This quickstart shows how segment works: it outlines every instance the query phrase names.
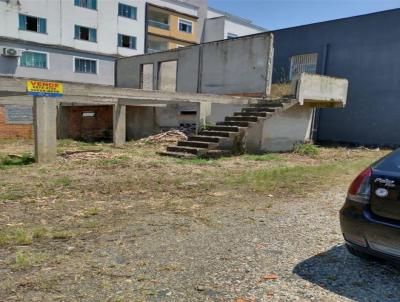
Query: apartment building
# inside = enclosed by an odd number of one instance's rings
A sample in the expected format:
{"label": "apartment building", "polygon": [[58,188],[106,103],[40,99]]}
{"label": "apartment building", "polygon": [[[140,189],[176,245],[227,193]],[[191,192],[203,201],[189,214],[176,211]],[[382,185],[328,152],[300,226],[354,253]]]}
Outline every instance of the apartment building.
{"label": "apartment building", "polygon": [[209,7],[207,11],[207,17],[205,21],[203,42],[208,42],[239,37],[258,33],[267,31],[267,29],[263,28],[252,23],[252,21],[231,14],[214,8]]}
{"label": "apartment building", "polygon": [[197,44],[200,40],[198,37],[198,7],[188,3],[173,1],[150,0],[146,6],[146,14],[147,18],[146,27],[147,32],[146,37],[146,52],[151,53]]}
{"label": "apartment building", "polygon": [[139,0],[108,1],[86,0],[0,0],[0,44],[3,51],[10,49],[17,49],[15,55],[3,52],[0,58],[0,74],[37,78],[113,85],[114,81],[114,61],[116,57],[140,54],[144,52],[144,2]]}
{"label": "apartment building", "polygon": [[[207,32],[204,27],[209,14],[207,0],[0,0],[0,75],[8,75],[36,79],[114,85],[115,79],[115,60],[120,57],[129,56],[187,46],[203,42]],[[86,138],[83,128],[89,129],[90,135],[97,133],[100,138],[107,137],[108,129],[112,128],[112,108],[94,107],[62,107],[59,112],[61,123],[72,125],[67,132],[70,138]],[[0,106],[0,137],[30,137],[32,133],[32,109],[26,106]],[[217,28],[207,27],[214,32]],[[234,31],[239,35],[246,32]]]}

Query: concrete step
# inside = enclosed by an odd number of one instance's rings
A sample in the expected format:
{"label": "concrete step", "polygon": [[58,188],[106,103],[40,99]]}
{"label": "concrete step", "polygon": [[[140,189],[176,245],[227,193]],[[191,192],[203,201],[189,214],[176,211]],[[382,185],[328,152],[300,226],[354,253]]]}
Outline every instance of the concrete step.
{"label": "concrete step", "polygon": [[249,127],[249,121],[224,121],[223,122],[219,122],[215,123],[218,125],[227,126],[232,126],[245,127]]}
{"label": "concrete step", "polygon": [[257,122],[259,119],[259,117],[255,116],[234,116],[232,117],[227,117],[226,116],[225,121],[230,122]]}
{"label": "concrete step", "polygon": [[242,109],[242,112],[275,112],[282,108],[280,107],[247,107]]}
{"label": "concrete step", "polygon": [[228,138],[233,134],[237,132],[218,131],[217,131],[204,130],[200,132],[200,135],[203,136],[220,137]]}
{"label": "concrete step", "polygon": [[198,135],[188,136],[188,141],[196,141],[205,142],[218,143],[220,141],[221,137],[215,136],[210,136]]}
{"label": "concrete step", "polygon": [[207,149],[203,148],[190,147],[178,146],[174,145],[176,146],[167,146],[167,151],[169,152],[188,153],[193,154],[198,156],[203,154],[207,152]]}
{"label": "concrete step", "polygon": [[218,143],[207,142],[197,141],[180,141],[176,144],[179,146],[187,147],[202,148],[209,149],[214,148],[218,146]]}
{"label": "concrete step", "polygon": [[235,126],[226,126],[218,125],[216,126],[209,126],[208,125],[207,130],[214,131],[218,131],[235,132],[239,132],[239,127]]}
{"label": "concrete step", "polygon": [[161,152],[157,152],[159,155],[164,156],[168,156],[177,158],[188,159],[193,159],[197,157],[196,155],[188,153],[176,152],[163,151]]}
{"label": "concrete step", "polygon": [[250,107],[268,107],[272,108],[273,107],[277,108],[285,106],[283,102],[258,102],[260,103],[255,103],[247,105]]}
{"label": "concrete step", "polygon": [[272,114],[274,113],[262,112],[236,112],[235,111],[234,116],[246,116],[263,117],[267,117],[267,116]]}

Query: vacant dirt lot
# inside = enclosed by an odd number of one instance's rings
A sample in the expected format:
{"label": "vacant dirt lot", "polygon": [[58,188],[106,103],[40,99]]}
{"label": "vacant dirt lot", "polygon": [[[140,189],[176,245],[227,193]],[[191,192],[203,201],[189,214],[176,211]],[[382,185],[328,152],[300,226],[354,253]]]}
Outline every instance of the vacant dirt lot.
{"label": "vacant dirt lot", "polygon": [[[60,158],[56,164],[45,166],[30,165],[15,166],[6,161],[0,167],[0,301],[239,301],[400,301],[400,271],[388,265],[362,261],[348,254],[343,247],[338,221],[338,215],[348,184],[362,167],[384,155],[388,151],[335,148],[321,148],[319,154],[312,156],[293,154],[233,157],[214,161],[196,160],[188,161],[159,157],[156,152],[160,145],[129,143],[122,149],[115,149],[106,144],[86,144],[62,141],[59,147]],[[0,160],[7,154],[19,154],[32,151],[32,142],[0,141]],[[88,151],[75,154],[70,151]]]}

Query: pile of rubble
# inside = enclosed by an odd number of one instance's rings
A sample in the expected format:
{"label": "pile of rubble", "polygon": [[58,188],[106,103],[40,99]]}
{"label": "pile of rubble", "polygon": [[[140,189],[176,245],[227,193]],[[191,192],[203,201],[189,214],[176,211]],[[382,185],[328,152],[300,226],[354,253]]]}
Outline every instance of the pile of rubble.
{"label": "pile of rubble", "polygon": [[170,131],[164,132],[159,134],[150,136],[146,138],[140,139],[139,142],[143,142],[146,143],[150,142],[155,143],[168,143],[180,141],[185,140],[188,138],[186,134],[178,130],[172,130]]}
{"label": "pile of rubble", "polygon": [[69,160],[86,161],[96,159],[111,159],[116,155],[114,155],[110,153],[104,152],[101,150],[80,150],[78,151],[65,151],[61,156],[65,159]]}

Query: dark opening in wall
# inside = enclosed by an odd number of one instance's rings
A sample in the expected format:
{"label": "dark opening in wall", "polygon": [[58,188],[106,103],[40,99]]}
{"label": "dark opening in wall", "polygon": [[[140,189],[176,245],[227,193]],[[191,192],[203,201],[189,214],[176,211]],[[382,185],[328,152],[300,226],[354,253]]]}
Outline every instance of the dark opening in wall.
{"label": "dark opening in wall", "polygon": [[26,29],[30,31],[34,31],[37,32],[38,30],[38,18],[33,17],[29,16],[27,16],[26,19]]}
{"label": "dark opening in wall", "polygon": [[180,111],[180,114],[183,115],[197,115],[197,111]]}

